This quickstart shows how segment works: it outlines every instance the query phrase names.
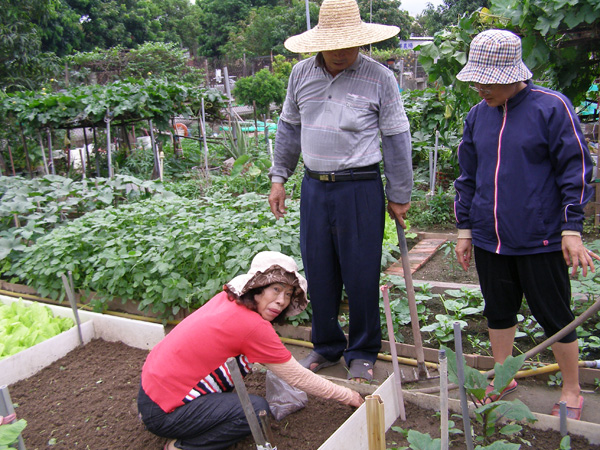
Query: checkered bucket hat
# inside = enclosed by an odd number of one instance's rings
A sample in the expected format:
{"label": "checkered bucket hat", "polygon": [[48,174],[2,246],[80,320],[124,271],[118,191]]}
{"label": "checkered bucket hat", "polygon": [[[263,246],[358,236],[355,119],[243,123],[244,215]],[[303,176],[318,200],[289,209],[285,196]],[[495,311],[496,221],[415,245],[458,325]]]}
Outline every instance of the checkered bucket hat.
{"label": "checkered bucket hat", "polygon": [[468,62],[458,74],[457,79],[461,81],[485,84],[509,84],[530,79],[533,75],[522,61],[521,39],[510,31],[491,29],[478,34],[471,42]]}

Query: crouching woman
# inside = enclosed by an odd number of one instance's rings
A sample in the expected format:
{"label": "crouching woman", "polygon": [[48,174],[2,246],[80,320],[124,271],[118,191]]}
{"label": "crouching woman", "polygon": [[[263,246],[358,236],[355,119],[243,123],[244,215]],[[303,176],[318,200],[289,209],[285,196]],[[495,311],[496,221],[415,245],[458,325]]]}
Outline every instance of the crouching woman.
{"label": "crouching woman", "polygon": [[[250,429],[237,393],[233,392],[233,381],[225,364],[229,357],[235,357],[243,376],[250,372],[252,363],[261,363],[289,384],[313,395],[357,407],[364,401],[358,393],[350,389],[333,384],[301,366],[282,343],[271,324],[274,320],[299,314],[307,306],[306,279],[298,273],[296,263],[292,258],[277,252],[261,252],[254,257],[248,273],[236,277],[224,286],[224,290],[176,326],[149,354],[142,369],[141,385],[138,397],[138,410],[147,429],[157,435],[169,439],[164,450],[225,449],[250,434]],[[250,396],[255,412],[269,409],[264,397]]]}

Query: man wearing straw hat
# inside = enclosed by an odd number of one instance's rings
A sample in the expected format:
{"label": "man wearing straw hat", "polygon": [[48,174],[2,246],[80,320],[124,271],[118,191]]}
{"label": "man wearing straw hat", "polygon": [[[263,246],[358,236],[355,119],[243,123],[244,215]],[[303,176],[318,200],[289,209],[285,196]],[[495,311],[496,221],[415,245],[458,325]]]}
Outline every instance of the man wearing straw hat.
{"label": "man wearing straw hat", "polygon": [[[458,80],[471,83],[483,100],[468,113],[458,153],[460,175],[455,183],[456,193],[455,208],[458,236],[455,252],[459,263],[467,271],[473,246],[476,265],[485,302],[485,309],[494,359],[501,365],[512,352],[519,310],[524,295],[532,313],[549,337],[555,334],[575,319],[570,306],[571,296],[568,265],[572,265],[573,276],[580,264],[585,277],[588,267],[594,272],[593,258],[598,257],[584,248],[581,237],[585,206],[591,195],[592,162],[577,117],[569,100],[559,93],[533,84],[530,79],[532,74],[522,61],[520,37],[506,30],[488,30],[476,36],[471,43],[468,62],[457,76]],[[579,384],[577,334],[574,330],[553,344],[552,349],[563,376],[561,400],[566,402],[569,418],[580,420],[583,403]],[[492,384],[487,388],[485,402],[496,401],[517,388],[517,382],[513,379],[502,392],[495,391]],[[552,409],[552,415],[559,415],[558,402]]]}
{"label": "man wearing straw hat", "polygon": [[[349,379],[370,381],[373,377],[373,369],[381,344],[381,331],[379,311],[379,282],[385,214],[385,195],[379,167],[383,155],[389,214],[403,225],[409,205],[413,181],[409,125],[394,75],[383,65],[359,53],[359,47],[391,38],[399,32],[399,27],[362,23],[356,0],[325,0],[321,6],[318,26],[286,40],[285,47],[295,53],[318,53],[293,67],[276,137],[273,166],[270,172],[272,184],[269,200],[271,210],[278,219],[285,214],[285,182],[294,171],[302,153],[305,170],[301,191],[300,244],[313,312],[312,335],[314,350],[300,363],[314,371],[335,364],[344,356]],[[349,304],[349,335],[348,341],[337,320],[344,288]]]}

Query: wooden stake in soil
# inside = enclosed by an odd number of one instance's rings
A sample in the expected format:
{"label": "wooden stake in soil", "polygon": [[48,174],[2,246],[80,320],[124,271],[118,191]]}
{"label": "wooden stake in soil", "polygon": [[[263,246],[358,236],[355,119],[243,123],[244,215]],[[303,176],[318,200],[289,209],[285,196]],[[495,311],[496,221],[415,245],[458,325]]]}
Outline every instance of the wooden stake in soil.
{"label": "wooden stake in soil", "polygon": [[441,450],[448,450],[449,446],[448,412],[448,390],[447,367],[447,358],[444,350],[439,350],[439,363],[440,385],[440,402],[441,424]]}
{"label": "wooden stake in soil", "polygon": [[64,274],[61,274],[62,281],[75,318],[78,332],[78,337],[80,345],[83,346],[84,344],[81,329],[81,325],[78,312],[77,305],[75,297],[71,271],[69,271],[69,276],[70,280],[69,282]]}
{"label": "wooden stake in soil", "polygon": [[226,363],[233,379],[235,388],[243,408],[258,450],[272,449],[271,445],[267,443],[262,431],[257,417],[248,394],[238,366],[236,358],[229,358]]}
{"label": "wooden stake in soil", "polygon": [[384,404],[379,395],[370,395],[365,398],[368,435],[368,450],[385,450],[385,423]]}
{"label": "wooden stake in soil", "polygon": [[395,341],[394,330],[388,293],[389,287],[388,285],[383,285],[381,289],[384,301],[384,307],[386,318],[388,333],[388,337],[390,344],[390,349],[392,356],[392,363],[398,404],[401,420],[406,422],[406,415],[401,382],[401,374],[399,369],[396,344]]}

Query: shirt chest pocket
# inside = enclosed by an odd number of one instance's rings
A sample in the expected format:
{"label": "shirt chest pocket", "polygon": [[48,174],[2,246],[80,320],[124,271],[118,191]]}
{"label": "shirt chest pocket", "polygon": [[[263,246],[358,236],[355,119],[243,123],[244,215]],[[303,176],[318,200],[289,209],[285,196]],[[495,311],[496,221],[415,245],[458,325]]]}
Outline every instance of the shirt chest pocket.
{"label": "shirt chest pocket", "polygon": [[339,128],[345,131],[357,132],[362,131],[377,124],[377,110],[374,104],[369,99],[353,94],[347,94],[345,100],[344,106],[341,110],[339,120]]}

